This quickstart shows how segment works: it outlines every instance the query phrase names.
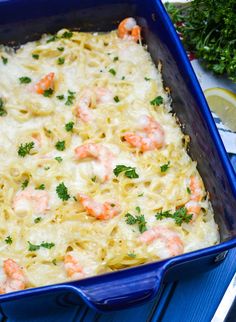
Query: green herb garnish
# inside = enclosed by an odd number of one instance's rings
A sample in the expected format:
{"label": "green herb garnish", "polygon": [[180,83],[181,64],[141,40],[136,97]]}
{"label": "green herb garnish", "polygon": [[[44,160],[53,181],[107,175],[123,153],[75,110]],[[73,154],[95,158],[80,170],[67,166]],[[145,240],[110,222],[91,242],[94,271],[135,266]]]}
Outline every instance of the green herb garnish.
{"label": "green herb garnish", "polygon": [[147,81],[150,81],[151,79],[152,78],[145,77],[143,78]]}
{"label": "green herb garnish", "polygon": [[31,82],[31,78],[30,78],[26,76],[22,77],[20,77],[19,80],[21,84],[27,84]]}
{"label": "green herb garnish", "polygon": [[64,99],[64,95],[60,95],[56,96],[57,99],[62,100]]}
{"label": "green herb garnish", "polygon": [[55,243],[42,242],[40,246],[44,248],[50,249],[55,246]]}
{"label": "green herb garnish", "polygon": [[56,267],[57,264],[56,259],[53,259],[52,262]]}
{"label": "green herb garnish", "polygon": [[114,99],[114,100],[117,104],[120,100],[118,96],[115,96]]}
{"label": "green herb garnish", "polygon": [[5,239],[5,242],[10,245],[11,244],[13,243],[12,237],[11,236],[7,236]]}
{"label": "green herb garnish", "polygon": [[116,75],[116,71],[112,68],[110,70],[109,68],[109,73],[111,73],[114,77]]}
{"label": "green herb garnish", "polygon": [[163,104],[163,98],[160,96],[158,96],[151,101],[150,102],[151,105],[158,106],[162,104]]}
{"label": "green herb garnish", "polygon": [[44,90],[43,96],[47,97],[51,97],[53,95],[54,91],[52,88],[51,88]]}
{"label": "green herb garnish", "polygon": [[113,172],[117,178],[118,176],[121,172],[124,172],[124,175],[129,178],[133,179],[134,178],[139,178],[139,176],[136,172],[136,168],[135,167],[131,167],[123,165],[116,165],[115,170],[114,168]]}
{"label": "green herb garnish", "polygon": [[41,222],[42,218],[43,217],[38,217],[34,219],[34,223],[38,223]]}
{"label": "green herb garnish", "polygon": [[63,52],[64,51],[64,47],[58,47],[57,49],[58,51]]}
{"label": "green herb garnish", "polygon": [[2,62],[5,66],[8,62],[8,58],[7,58],[3,56],[1,56]]}
{"label": "green herb garnish", "polygon": [[73,130],[74,122],[70,121],[72,122],[70,122],[66,124],[65,125],[65,130],[68,132],[72,132]]}
{"label": "green herb garnish", "polygon": [[64,64],[65,60],[65,58],[63,57],[59,57],[57,61],[57,64],[60,65]]}
{"label": "green herb garnish", "polygon": [[141,234],[147,230],[145,218],[143,214],[141,214],[141,210],[140,207],[136,207],[136,211],[137,211],[139,215],[135,216],[134,216],[129,213],[128,213],[125,215],[126,219],[126,223],[130,225],[138,224],[138,227]]}
{"label": "green herb garnish", "polygon": [[191,194],[191,191],[189,187],[186,188],[188,189],[186,189],[188,194]]}
{"label": "green herb garnish", "polygon": [[180,207],[182,208],[178,208],[173,214],[168,210],[168,211],[161,212],[156,214],[155,216],[157,220],[161,220],[164,218],[172,218],[179,227],[180,225],[181,227],[182,223],[189,223],[191,220],[193,215],[187,213],[187,209],[184,207]]}
{"label": "green herb garnish", "polygon": [[54,35],[50,37],[46,42],[47,43],[53,42],[57,40],[58,38],[58,36],[56,35]]}
{"label": "green herb garnish", "polygon": [[75,92],[73,92],[69,90],[68,91],[68,95],[67,99],[65,103],[65,105],[69,105],[68,106],[73,104],[74,98],[75,100]]}
{"label": "green herb garnish", "polygon": [[23,181],[21,185],[22,190],[23,190],[28,186],[29,182],[29,180],[27,179]]}
{"label": "green herb garnish", "polygon": [[36,59],[37,61],[39,58],[39,54],[32,54],[32,58]]}
{"label": "green herb garnish", "polygon": [[168,163],[164,164],[161,166],[160,167],[162,173],[166,172],[169,168],[170,162],[169,160]]}
{"label": "green herb garnish", "polygon": [[119,60],[119,58],[117,56],[113,58],[113,60],[114,62]]}
{"label": "green herb garnish", "polygon": [[43,184],[39,185],[39,186],[34,189],[36,190],[45,190],[45,184]]}
{"label": "green herb garnish", "polygon": [[58,156],[59,157],[55,157],[55,160],[59,163],[61,163],[63,161],[62,157]]}
{"label": "green herb garnish", "polygon": [[62,34],[61,38],[64,38],[69,39],[73,36],[73,32],[69,31],[66,31]]}
{"label": "green herb garnish", "polygon": [[30,143],[21,144],[19,148],[18,149],[18,155],[22,157],[24,157],[28,154],[30,154],[30,152],[34,147],[34,142],[28,142]]}
{"label": "green herb garnish", "polygon": [[64,151],[65,149],[65,141],[58,141],[55,145],[56,149],[59,151]]}
{"label": "green herb garnish", "polygon": [[68,195],[68,190],[63,181],[62,183],[61,183],[56,187],[56,191],[58,195],[58,197],[64,201],[67,201],[70,197],[69,193]]}
{"label": "green herb garnish", "polygon": [[40,245],[32,244],[29,240],[28,242],[29,246],[28,251],[36,251],[40,249]]}

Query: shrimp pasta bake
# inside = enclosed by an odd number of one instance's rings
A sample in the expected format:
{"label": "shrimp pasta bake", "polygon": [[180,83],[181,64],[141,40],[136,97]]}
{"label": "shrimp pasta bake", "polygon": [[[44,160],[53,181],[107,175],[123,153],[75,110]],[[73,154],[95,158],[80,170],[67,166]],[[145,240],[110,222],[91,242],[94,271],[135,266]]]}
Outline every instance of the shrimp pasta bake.
{"label": "shrimp pasta bake", "polygon": [[146,47],[142,45],[141,29],[133,18],[127,18],[120,23],[118,30],[107,33],[84,33],[62,29],[55,35],[43,35],[40,40],[28,43],[15,50],[5,46],[0,47],[0,165],[0,294],[27,288],[79,279],[170,257],[219,243],[218,227],[215,222],[212,207],[195,163],[186,152],[186,144],[189,138],[182,133],[171,110],[171,100],[168,89],[163,88],[161,68],[154,65]]}

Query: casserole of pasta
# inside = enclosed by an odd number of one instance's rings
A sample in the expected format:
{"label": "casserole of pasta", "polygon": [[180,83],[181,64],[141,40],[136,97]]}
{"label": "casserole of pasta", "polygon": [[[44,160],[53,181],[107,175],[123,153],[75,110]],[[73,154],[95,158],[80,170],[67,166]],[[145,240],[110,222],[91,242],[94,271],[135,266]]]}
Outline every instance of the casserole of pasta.
{"label": "casserole of pasta", "polygon": [[188,136],[184,136],[171,110],[171,98],[168,89],[163,87],[160,65],[155,66],[146,47],[142,45],[140,31],[134,19],[129,18],[120,23],[118,30],[107,33],[84,33],[62,29],[55,35],[43,35],[40,40],[27,43],[16,50],[2,46],[0,50],[0,130],[2,139],[0,143],[0,261],[1,270],[0,294],[27,288],[83,278],[166,258],[217,244],[219,240],[218,228],[214,220],[213,210],[195,163],[186,152]]}

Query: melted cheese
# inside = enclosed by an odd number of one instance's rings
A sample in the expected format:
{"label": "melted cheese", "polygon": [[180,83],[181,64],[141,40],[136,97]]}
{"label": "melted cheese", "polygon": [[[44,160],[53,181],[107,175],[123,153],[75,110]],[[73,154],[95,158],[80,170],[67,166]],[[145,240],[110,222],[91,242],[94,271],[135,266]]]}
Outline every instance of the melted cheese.
{"label": "melted cheese", "polygon": [[[140,207],[148,229],[158,226],[173,230],[182,239],[184,253],[219,243],[218,228],[214,221],[212,209],[206,195],[201,204],[202,210],[195,221],[178,226],[172,218],[157,220],[155,214],[161,210],[169,210],[174,211],[188,202],[189,196],[187,190],[191,175],[199,176],[195,163],[190,159],[183,145],[183,135],[174,117],[170,113],[170,98],[163,88],[161,73],[155,67],[145,47],[128,39],[119,39],[115,32],[104,34],[94,34],[74,32],[72,38],[67,39],[60,37],[66,30],[60,30],[56,40],[48,43],[49,35],[44,35],[39,41],[27,43],[14,52],[2,46],[0,54],[9,59],[6,65],[0,64],[0,95],[8,115],[0,117],[0,254],[1,262],[11,257],[22,267],[28,281],[27,288],[70,280],[65,271],[64,259],[66,252],[72,252],[83,269],[85,276],[93,275],[168,257],[170,252],[164,239],[158,238],[150,244],[140,244],[139,239],[141,234],[137,225],[127,225],[125,214],[137,215],[136,208]],[[161,124],[165,133],[165,147],[142,153],[122,140],[124,133],[131,130],[135,132],[142,124],[143,115],[149,115]],[[110,162],[112,170],[118,165],[134,166],[139,177],[132,180],[121,173],[117,178],[112,172],[108,181],[104,181],[106,168],[96,159],[75,160],[74,148],[87,143],[96,143],[101,144],[111,151],[114,157]],[[113,201],[119,204],[121,211],[117,216],[107,220],[99,220],[89,215],[75,197],[82,192],[99,202]],[[88,122],[84,122],[75,114],[83,91],[89,88],[93,93],[97,87],[109,90],[110,96],[94,103],[90,110],[93,118]],[[14,201],[17,194],[22,193],[22,184],[25,180],[29,181],[27,189],[34,189],[43,184],[48,195],[48,209],[40,213],[35,210],[30,199],[22,199],[14,208]],[[50,98],[35,92],[35,84],[51,71],[55,73],[54,93]],[[35,145],[28,156],[20,157],[17,152],[20,145],[33,141]],[[58,185],[63,182],[67,188],[70,198],[66,201],[61,200],[56,191]],[[35,251],[29,251],[29,243],[39,245],[43,242],[53,243],[54,247],[48,248],[41,247]],[[163,104],[154,107],[150,102],[157,96],[163,97]],[[54,145],[59,141],[65,141],[65,151],[58,151]],[[65,124],[74,121],[73,132],[65,131]],[[28,84],[20,84],[19,77],[29,77],[32,81]],[[74,92],[71,106],[66,104],[69,91]],[[170,161],[170,168],[165,173],[161,172],[160,167]],[[8,244],[4,241],[8,235],[12,238],[12,244]],[[58,65],[59,57],[64,57],[64,64]],[[38,54],[40,59],[34,59],[31,54]],[[116,96],[120,98],[118,102],[110,98]],[[58,95],[65,95],[63,100],[58,99]],[[57,162],[56,157],[62,157],[62,162]],[[40,222],[34,222],[40,216]],[[63,47],[63,52],[57,49]]]}

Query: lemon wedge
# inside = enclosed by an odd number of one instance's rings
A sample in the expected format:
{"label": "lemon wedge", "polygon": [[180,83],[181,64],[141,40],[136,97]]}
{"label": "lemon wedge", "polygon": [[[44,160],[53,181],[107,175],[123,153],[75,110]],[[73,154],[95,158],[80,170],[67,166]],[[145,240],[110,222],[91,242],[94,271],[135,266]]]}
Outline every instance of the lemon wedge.
{"label": "lemon wedge", "polygon": [[227,90],[223,88],[219,88],[215,87],[217,88],[210,88],[204,91],[205,96],[209,106],[211,110],[212,111],[218,115],[224,125],[228,127],[230,130],[236,132],[236,94],[229,90]]}

